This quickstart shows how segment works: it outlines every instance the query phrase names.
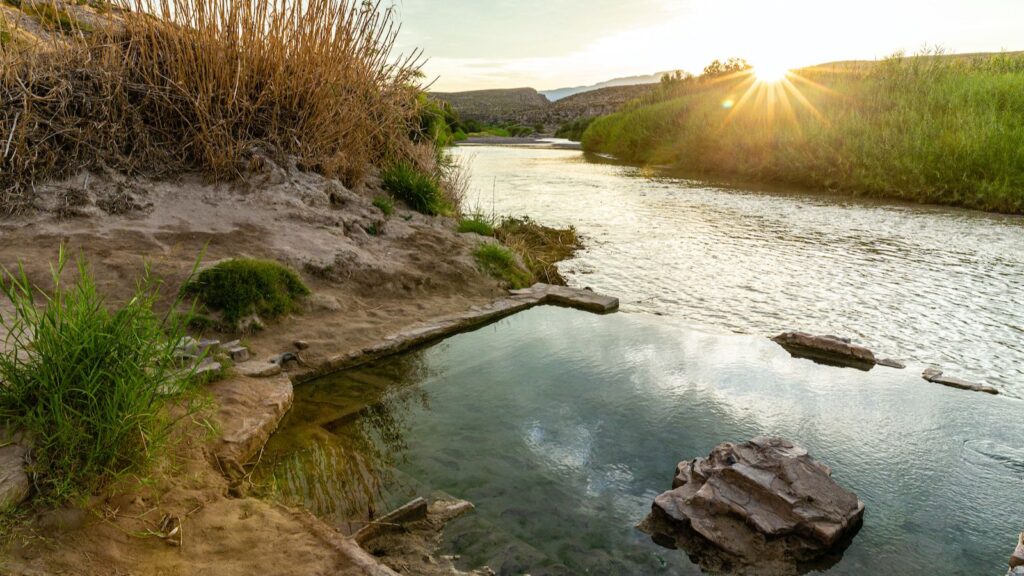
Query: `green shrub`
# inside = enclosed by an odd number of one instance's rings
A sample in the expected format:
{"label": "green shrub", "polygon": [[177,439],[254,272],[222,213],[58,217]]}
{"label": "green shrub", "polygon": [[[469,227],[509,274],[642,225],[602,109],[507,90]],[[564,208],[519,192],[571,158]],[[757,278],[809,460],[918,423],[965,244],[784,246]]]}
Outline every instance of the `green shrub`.
{"label": "green shrub", "polygon": [[393,214],[394,210],[394,205],[393,201],[390,197],[383,195],[379,195],[373,201],[373,206],[377,207],[383,214],[389,216]]}
{"label": "green shrub", "polygon": [[449,211],[449,207],[444,202],[440,185],[437,178],[416,168],[408,162],[398,162],[382,172],[382,181],[385,189],[417,211],[429,215],[443,214]]}
{"label": "green shrub", "polygon": [[119,309],[109,311],[83,260],[78,262],[77,284],[66,288],[60,280],[67,261],[63,248],[53,273],[54,291],[46,296],[28,281],[23,269],[13,273],[6,271],[1,290],[13,306],[13,312],[0,318],[0,323],[10,333],[0,359],[0,421],[27,432],[33,440],[31,474],[42,497],[57,503],[90,493],[124,474],[143,471],[165,443],[173,421],[164,409],[165,401],[185,391],[189,374],[177,367],[175,349],[184,334],[182,318],[168,314],[160,318],[154,311],[160,288],[147,269],[133,297]]}
{"label": "green shrub", "polygon": [[505,247],[495,244],[483,244],[474,253],[474,257],[483,271],[495,277],[508,283],[511,287],[516,289],[525,288],[531,285],[533,280],[530,274],[519,265],[513,253]]}
{"label": "green shrub", "polygon": [[574,141],[580,141],[589,126],[595,119],[595,117],[587,117],[578,119],[561,125],[555,134],[555,137],[568,139]]}
{"label": "green shrub", "polygon": [[221,312],[224,322],[233,328],[243,318],[255,313],[263,319],[272,319],[295,309],[296,300],[311,293],[296,273],[274,261],[249,259],[234,259],[223,262],[201,272],[183,287],[183,294],[196,297],[207,308]]}
{"label": "green shrub", "polygon": [[493,225],[487,218],[479,214],[464,217],[459,221],[458,228],[458,233],[475,233],[484,236],[493,237],[495,232]]}

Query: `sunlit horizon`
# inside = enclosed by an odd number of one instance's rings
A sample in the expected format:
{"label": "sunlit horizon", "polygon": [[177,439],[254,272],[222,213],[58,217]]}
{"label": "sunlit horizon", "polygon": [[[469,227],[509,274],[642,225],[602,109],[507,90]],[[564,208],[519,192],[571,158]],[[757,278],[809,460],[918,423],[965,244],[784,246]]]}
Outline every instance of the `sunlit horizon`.
{"label": "sunlit horizon", "polygon": [[782,5],[746,0],[725,4],[708,0],[639,0],[626,4],[609,0],[566,0],[556,3],[538,0],[494,4],[463,0],[449,0],[442,5],[426,0],[404,0],[396,5],[403,28],[399,38],[401,50],[422,49],[427,60],[423,70],[436,91],[531,87],[541,90],[593,84],[621,77],[655,74],[677,70],[697,73],[712,60],[738,56],[752,62],[763,79],[781,80],[786,71],[836,61],[882,59],[896,52],[913,53],[938,46],[950,53],[994,52],[1024,50],[1024,3],[1013,0],[981,0],[969,4],[952,0],[891,2],[865,0],[856,5],[793,0]]}

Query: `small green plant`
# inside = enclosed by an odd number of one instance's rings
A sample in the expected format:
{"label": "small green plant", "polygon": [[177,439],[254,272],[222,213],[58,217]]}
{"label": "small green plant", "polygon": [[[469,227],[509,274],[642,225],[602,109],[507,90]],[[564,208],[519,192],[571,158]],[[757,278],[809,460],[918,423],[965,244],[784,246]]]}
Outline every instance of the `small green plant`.
{"label": "small green plant", "polygon": [[444,202],[440,184],[434,176],[417,169],[411,164],[407,162],[399,162],[386,169],[382,175],[383,186],[396,197],[407,203],[410,207],[419,212],[430,215],[446,214],[450,209]]}
{"label": "small green plant", "polygon": [[482,236],[493,237],[495,233],[493,224],[481,214],[474,214],[460,219],[457,229],[459,233],[475,233]]}
{"label": "small green plant", "polygon": [[394,202],[389,196],[383,195],[376,196],[373,201],[373,206],[377,207],[384,215],[389,216],[394,213]]}
{"label": "small green plant", "polygon": [[10,44],[12,40],[12,35],[9,30],[5,17],[0,13],[0,47],[6,46]]}
{"label": "small green plant", "polygon": [[207,308],[221,312],[223,320],[229,327],[234,328],[240,320],[254,313],[264,319],[272,319],[295,309],[297,300],[311,293],[295,272],[274,261],[251,259],[233,259],[218,264],[201,272],[182,287],[182,294],[195,297]]}
{"label": "small green plant", "polygon": [[513,288],[518,289],[530,286],[533,280],[530,274],[519,265],[514,254],[508,249],[497,244],[483,244],[474,253],[474,257],[482,270],[498,279],[505,281]]}
{"label": "small green plant", "polygon": [[70,33],[78,31],[88,32],[92,30],[91,26],[79,21],[72,16],[65,10],[56,6],[55,4],[48,4],[44,2],[39,2],[28,6],[23,10],[28,14],[37,17],[41,25],[50,30],[59,30],[65,33]]}
{"label": "small green plant", "polygon": [[42,498],[58,503],[87,494],[124,475],[144,471],[162,447],[174,422],[165,409],[165,402],[187,391],[190,373],[177,365],[176,348],[185,332],[181,314],[158,315],[154,310],[160,287],[147,268],[133,296],[123,307],[109,311],[84,261],[79,258],[77,280],[73,287],[65,287],[61,278],[68,260],[62,247],[52,274],[53,290],[48,294],[32,285],[21,267],[14,273],[4,270],[2,293],[11,302],[13,311],[0,317],[0,325],[9,332],[0,361],[0,422],[28,433],[33,441],[31,474]]}

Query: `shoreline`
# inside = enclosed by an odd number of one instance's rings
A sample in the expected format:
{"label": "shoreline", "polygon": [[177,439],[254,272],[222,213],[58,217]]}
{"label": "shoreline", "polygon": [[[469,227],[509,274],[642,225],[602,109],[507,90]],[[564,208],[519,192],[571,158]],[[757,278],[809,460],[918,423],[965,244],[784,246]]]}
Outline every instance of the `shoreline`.
{"label": "shoreline", "polygon": [[[129,180],[128,210],[112,214],[104,209],[106,195],[123,191],[124,182],[90,173],[39,188],[38,207],[32,212],[0,219],[0,230],[9,241],[0,251],[0,264],[12,270],[22,261],[31,282],[43,288],[59,246],[86,259],[108,306],[129,298],[146,261],[166,285],[160,304],[166,306],[203,252],[207,263],[238,257],[274,259],[300,271],[312,292],[297,313],[280,319],[242,340],[252,359],[229,368],[227,376],[204,387],[209,398],[207,408],[174,426],[172,442],[144,482],[127,476],[86,500],[57,508],[33,500],[19,508],[0,566],[12,574],[133,572],[145,574],[215,572],[232,576],[280,565],[282,576],[315,573],[384,574],[371,556],[354,557],[322,535],[340,533],[326,524],[310,530],[305,511],[274,501],[247,496],[250,466],[293,402],[293,378],[261,367],[267,358],[291,353],[301,362],[289,367],[297,382],[429,342],[559,298],[546,290],[510,294],[473,259],[475,249],[494,240],[457,231],[454,219],[428,216],[398,206],[390,217],[371,204],[382,193],[376,179],[349,191],[337,181],[265,160],[262,170],[229,185],[209,184],[199,175],[185,175],[176,182]],[[227,342],[239,336],[212,331],[196,335]]]}
{"label": "shoreline", "polygon": [[504,137],[489,136],[485,137],[470,137],[455,144],[458,146],[470,147],[475,146],[498,146],[532,148],[544,148],[562,150],[583,150],[581,143],[550,137]]}

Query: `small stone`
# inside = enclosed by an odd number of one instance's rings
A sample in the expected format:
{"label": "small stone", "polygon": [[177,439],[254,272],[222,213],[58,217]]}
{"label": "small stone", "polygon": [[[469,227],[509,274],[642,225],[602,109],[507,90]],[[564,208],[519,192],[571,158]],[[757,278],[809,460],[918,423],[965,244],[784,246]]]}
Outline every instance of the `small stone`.
{"label": "small stone", "polygon": [[906,368],[906,365],[902,362],[892,359],[885,358],[883,359],[878,359],[876,363],[880,366],[892,368],[901,370]]}
{"label": "small stone", "polygon": [[269,378],[281,374],[283,368],[278,364],[272,363],[246,362],[236,366],[234,371],[243,376],[258,378]]}
{"label": "small stone", "polygon": [[265,328],[265,324],[258,315],[253,314],[240,320],[237,325],[238,329],[244,332],[251,333],[257,332],[262,330]]}
{"label": "small stone", "polygon": [[233,362],[238,363],[242,363],[248,361],[250,357],[250,353],[248,349],[242,346],[234,346],[226,349],[228,355]]}
{"label": "small stone", "polygon": [[287,368],[288,364],[293,363],[299,363],[299,358],[294,352],[285,352],[275,356],[270,359],[270,363],[275,364],[283,368]]}
{"label": "small stone", "polygon": [[223,368],[220,363],[207,358],[195,369],[195,375],[199,377],[204,377],[208,376],[213,377],[219,374]]}
{"label": "small stone", "polygon": [[943,371],[933,368],[927,368],[922,374],[922,378],[927,381],[958,389],[970,391],[982,392],[994,395],[1000,395],[998,390],[990,386],[979,384],[958,378],[944,375]]}
{"label": "small stone", "polygon": [[294,342],[294,344],[295,348],[299,350],[306,350],[310,347],[309,346],[308,342],[302,340],[298,340]]}
{"label": "small stone", "polygon": [[210,356],[214,355],[218,353],[221,345],[219,340],[207,339],[203,339],[198,342],[198,353]]}

